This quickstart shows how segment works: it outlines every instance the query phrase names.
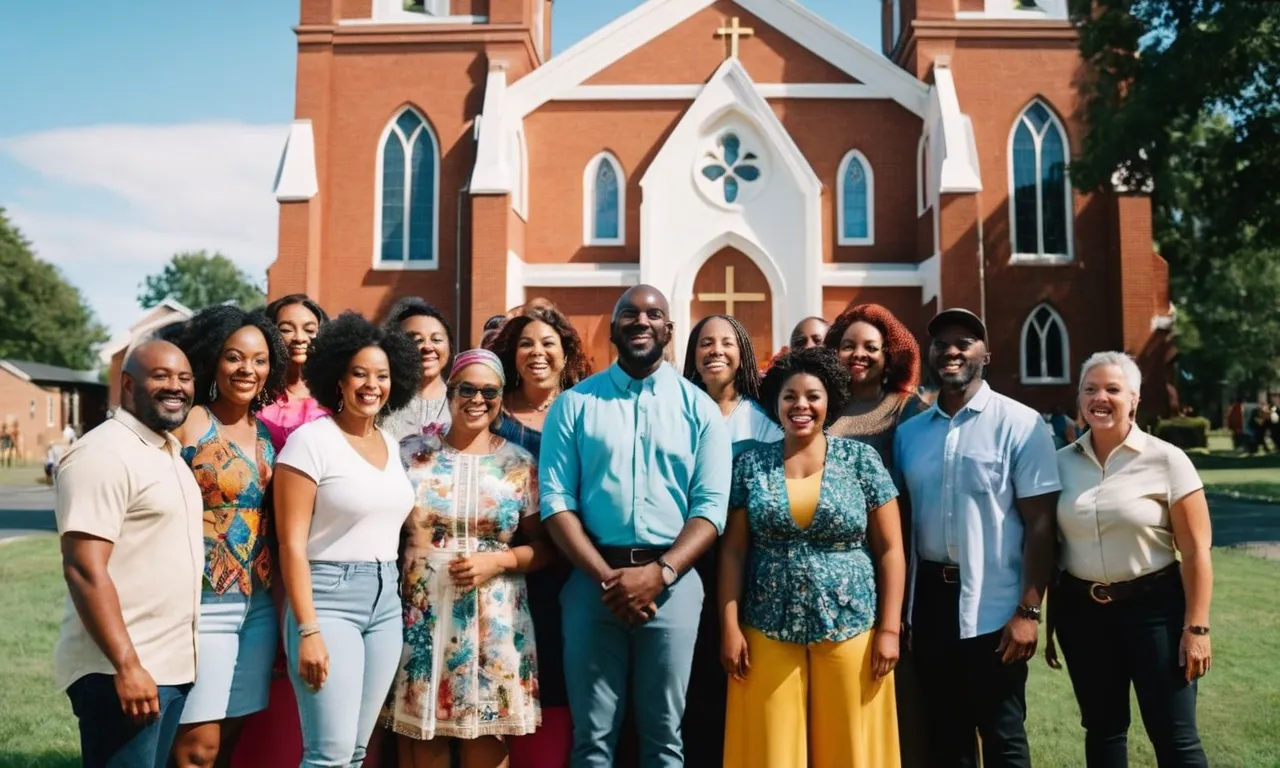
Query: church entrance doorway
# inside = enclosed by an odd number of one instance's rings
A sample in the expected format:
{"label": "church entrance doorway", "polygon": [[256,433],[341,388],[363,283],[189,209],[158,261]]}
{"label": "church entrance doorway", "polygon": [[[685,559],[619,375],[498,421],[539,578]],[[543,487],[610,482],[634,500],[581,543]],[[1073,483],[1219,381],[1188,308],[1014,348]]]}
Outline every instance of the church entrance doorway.
{"label": "church entrance doorway", "polygon": [[[703,265],[695,277],[689,311],[690,328],[704,317],[715,314],[725,314],[734,317],[748,330],[760,365],[767,362],[773,354],[773,298],[768,281],[763,273],[747,255],[733,247],[724,247],[711,256]],[[678,340],[682,352],[688,340],[687,336]]]}

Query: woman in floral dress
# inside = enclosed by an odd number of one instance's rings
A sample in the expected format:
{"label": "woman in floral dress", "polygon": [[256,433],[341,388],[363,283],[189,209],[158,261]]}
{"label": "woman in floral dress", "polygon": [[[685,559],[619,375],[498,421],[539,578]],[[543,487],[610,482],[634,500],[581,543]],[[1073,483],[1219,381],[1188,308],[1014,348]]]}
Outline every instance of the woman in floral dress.
{"label": "woman in floral dress", "polygon": [[[540,725],[534,637],[524,574],[539,569],[555,557],[538,520],[534,463],[531,453],[489,431],[501,411],[505,378],[500,358],[486,350],[472,350],[458,356],[447,383],[451,425],[446,436],[435,430],[403,439],[400,454],[415,489],[416,503],[405,525],[401,559],[401,595],[404,608],[405,644],[400,666],[383,713],[383,724],[400,735],[401,765],[449,766],[449,739],[460,740],[464,766],[502,766],[508,759],[503,737],[530,734]],[[518,530],[524,533],[529,545],[510,546]]]}

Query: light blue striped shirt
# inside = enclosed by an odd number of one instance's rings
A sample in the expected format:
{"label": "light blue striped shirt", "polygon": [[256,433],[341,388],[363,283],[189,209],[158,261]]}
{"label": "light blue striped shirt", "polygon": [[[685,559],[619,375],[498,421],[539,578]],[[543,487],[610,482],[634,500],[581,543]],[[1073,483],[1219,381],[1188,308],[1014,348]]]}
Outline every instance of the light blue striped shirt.
{"label": "light blue striped shirt", "polygon": [[972,399],[951,418],[936,405],[897,427],[894,445],[894,472],[900,488],[910,499],[914,548],[912,583],[914,587],[914,563],[921,560],[955,564],[960,567],[960,639],[966,639],[998,631],[1013,615],[1022,595],[1024,528],[1015,500],[1057,492],[1060,488],[1056,453],[1051,435],[1036,411],[994,391],[985,382]]}
{"label": "light blue striped shirt", "polygon": [[560,395],[548,413],[544,424],[539,471],[540,508],[543,521],[563,511],[577,513],[596,546],[625,547],[671,546],[689,518],[702,516],[723,532],[732,470],[732,450],[725,421],[714,401],[664,362],[653,375],[641,380],[631,378],[616,363]]}

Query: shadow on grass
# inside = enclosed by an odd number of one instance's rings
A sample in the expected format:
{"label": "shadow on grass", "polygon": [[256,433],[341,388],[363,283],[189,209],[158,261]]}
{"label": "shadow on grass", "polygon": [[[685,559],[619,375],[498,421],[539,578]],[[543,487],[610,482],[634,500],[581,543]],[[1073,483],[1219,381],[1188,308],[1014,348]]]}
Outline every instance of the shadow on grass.
{"label": "shadow on grass", "polygon": [[0,756],[0,764],[8,768],[79,768],[82,764],[79,754],[74,752],[58,751],[44,752],[18,753],[11,752]]}
{"label": "shadow on grass", "polygon": [[1218,469],[1280,469],[1280,453],[1248,455],[1234,451],[1211,451],[1209,452],[1187,452],[1193,463],[1199,470]]}

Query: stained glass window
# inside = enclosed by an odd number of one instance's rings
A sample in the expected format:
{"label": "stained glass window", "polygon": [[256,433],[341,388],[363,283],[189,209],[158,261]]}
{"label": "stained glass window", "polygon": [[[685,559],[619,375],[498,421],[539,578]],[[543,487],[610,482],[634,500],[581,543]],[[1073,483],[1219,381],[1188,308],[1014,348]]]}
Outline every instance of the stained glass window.
{"label": "stained glass window", "polygon": [[736,133],[726,132],[717,138],[715,151],[708,152],[700,172],[705,178],[714,183],[719,182],[724,201],[731,204],[737,202],[744,182],[749,184],[757,181],[762,177],[757,154],[751,151],[743,152],[741,139]]}
{"label": "stained glass window", "polygon": [[840,240],[847,244],[864,244],[872,240],[872,207],[873,185],[869,165],[863,155],[855,150],[845,157],[839,182]]}
{"label": "stained glass window", "polygon": [[395,118],[382,144],[381,185],[379,192],[380,244],[378,255],[381,262],[435,262],[438,191],[438,145],[429,127],[419,113],[409,107]]}
{"label": "stained glass window", "polygon": [[1071,197],[1066,173],[1067,151],[1065,136],[1059,123],[1042,103],[1037,101],[1028,106],[1019,117],[1015,127],[1012,144],[1012,188],[1011,200],[1015,255],[1024,256],[1069,256],[1068,228],[1071,223]]}
{"label": "stained glass window", "polygon": [[1022,332],[1022,372],[1024,381],[1031,383],[1063,383],[1069,381],[1068,368],[1068,345],[1065,325],[1060,315],[1048,304],[1040,304],[1032,311],[1024,324]]}
{"label": "stained glass window", "polygon": [[616,241],[621,239],[620,230],[622,223],[621,198],[620,193],[621,176],[613,161],[608,156],[601,156],[597,162],[592,193],[593,197],[593,239],[597,241]]}

